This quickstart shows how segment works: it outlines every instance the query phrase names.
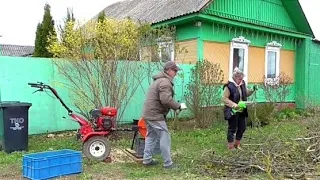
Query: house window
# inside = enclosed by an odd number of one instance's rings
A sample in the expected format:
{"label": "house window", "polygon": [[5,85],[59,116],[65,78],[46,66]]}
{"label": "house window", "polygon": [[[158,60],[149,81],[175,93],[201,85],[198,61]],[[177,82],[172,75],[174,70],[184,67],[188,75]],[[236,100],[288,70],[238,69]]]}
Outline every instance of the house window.
{"label": "house window", "polygon": [[139,56],[140,60],[146,59],[150,59],[152,62],[156,62],[160,61],[165,62],[170,61],[174,61],[175,53],[174,54],[175,49],[174,47],[174,43],[171,38],[158,38],[156,41],[156,45],[154,46],[149,46],[141,47],[139,51]]}
{"label": "house window", "polygon": [[229,72],[229,79],[233,78],[232,77],[233,70],[237,67],[246,75],[243,79],[247,82],[248,63],[248,47],[250,43],[250,41],[241,36],[238,38],[236,38],[232,39],[230,49],[230,53]]}
{"label": "house window", "polygon": [[160,41],[158,42],[159,46],[159,59],[163,62],[173,61],[174,59],[174,44],[172,40],[169,40],[165,41]]}
{"label": "house window", "polygon": [[269,43],[268,43],[265,50],[265,84],[271,85],[275,85],[279,83],[280,64],[280,52],[281,44],[278,43],[274,41]]}

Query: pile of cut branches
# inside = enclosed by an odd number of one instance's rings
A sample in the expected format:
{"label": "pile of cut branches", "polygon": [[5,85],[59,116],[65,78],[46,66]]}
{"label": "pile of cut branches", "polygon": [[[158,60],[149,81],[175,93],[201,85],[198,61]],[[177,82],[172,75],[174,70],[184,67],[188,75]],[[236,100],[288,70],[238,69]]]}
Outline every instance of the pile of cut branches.
{"label": "pile of cut branches", "polygon": [[210,158],[208,157],[201,169],[202,173],[210,174],[214,177],[228,177],[239,178],[259,173],[265,173],[269,179],[287,178],[292,179],[305,179],[311,176],[316,176],[320,164],[320,123],[319,119],[311,118],[303,121],[306,128],[305,137],[289,138],[283,135],[280,130],[275,129],[274,133],[268,135],[258,144],[252,140],[246,140],[246,144],[242,144],[242,150],[237,150],[228,152],[223,156],[218,156],[214,154]]}

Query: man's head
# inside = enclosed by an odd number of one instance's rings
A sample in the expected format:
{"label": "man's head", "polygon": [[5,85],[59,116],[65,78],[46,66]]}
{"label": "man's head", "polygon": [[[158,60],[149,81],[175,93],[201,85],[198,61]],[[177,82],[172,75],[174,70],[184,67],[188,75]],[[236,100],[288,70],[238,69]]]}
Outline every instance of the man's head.
{"label": "man's head", "polygon": [[236,67],[233,72],[233,76],[232,77],[233,79],[238,85],[242,82],[245,75],[244,74],[240,69]]}
{"label": "man's head", "polygon": [[180,69],[176,64],[175,62],[171,61],[167,62],[166,62],[164,66],[164,70],[169,76],[173,78],[175,77],[177,73]]}

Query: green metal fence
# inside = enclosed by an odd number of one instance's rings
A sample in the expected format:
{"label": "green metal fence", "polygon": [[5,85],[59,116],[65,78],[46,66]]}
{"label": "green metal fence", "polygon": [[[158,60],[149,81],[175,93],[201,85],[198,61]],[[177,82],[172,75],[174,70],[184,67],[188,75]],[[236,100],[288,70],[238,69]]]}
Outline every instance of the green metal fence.
{"label": "green metal fence", "polygon": [[[35,89],[28,86],[28,82],[35,82],[40,81],[54,86],[57,90],[65,102],[73,108],[71,99],[67,89],[61,82],[63,78],[58,72],[56,67],[51,59],[26,57],[12,57],[0,56],[0,65],[1,69],[0,74],[0,101],[19,101],[32,103],[32,106],[29,111],[29,130],[30,134],[34,134],[59,131],[78,129],[78,124],[68,118],[66,110],[62,107],[59,101],[48,92],[48,94],[44,92],[32,94]],[[120,121],[125,122],[132,122],[132,119],[137,119],[141,117],[142,106],[145,99],[145,90],[147,90],[150,80],[150,76],[148,80],[144,81],[141,88],[137,89],[128,106]],[[183,102],[183,98],[184,84],[189,80],[189,72],[192,65],[185,64],[181,66],[183,70],[180,75],[176,78],[175,88],[176,94],[175,98]],[[66,120],[62,117],[67,117]]]}

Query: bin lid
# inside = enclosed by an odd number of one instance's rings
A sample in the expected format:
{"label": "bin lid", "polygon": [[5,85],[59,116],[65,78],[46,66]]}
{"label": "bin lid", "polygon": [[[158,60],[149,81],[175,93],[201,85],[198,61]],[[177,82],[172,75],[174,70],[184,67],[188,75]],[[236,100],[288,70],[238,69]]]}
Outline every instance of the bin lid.
{"label": "bin lid", "polygon": [[29,106],[29,107],[33,105],[31,103],[16,101],[0,101],[0,107],[9,107],[24,106]]}

